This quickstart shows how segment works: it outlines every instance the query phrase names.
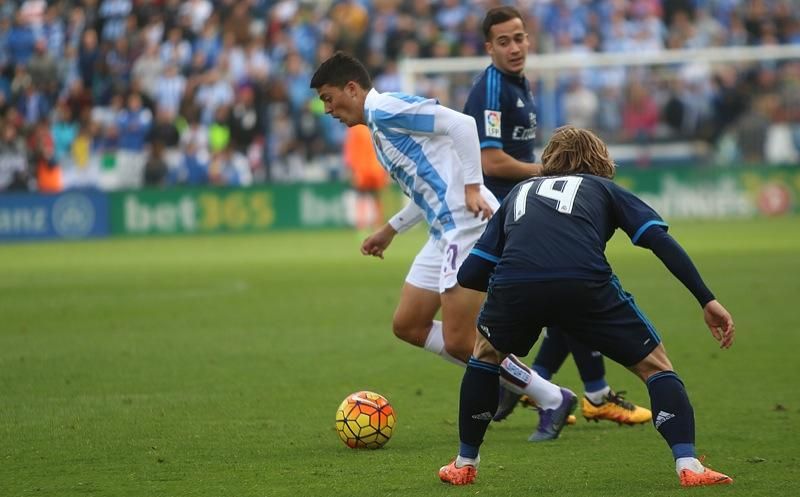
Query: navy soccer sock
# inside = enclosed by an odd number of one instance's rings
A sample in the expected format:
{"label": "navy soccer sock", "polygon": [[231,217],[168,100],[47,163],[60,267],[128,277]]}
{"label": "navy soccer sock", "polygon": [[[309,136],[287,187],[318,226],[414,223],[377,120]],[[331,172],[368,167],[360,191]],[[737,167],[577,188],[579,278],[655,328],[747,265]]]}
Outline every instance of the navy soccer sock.
{"label": "navy soccer sock", "polygon": [[695,428],[693,410],[683,384],[677,374],[671,371],[663,371],[652,376],[646,381],[651,400],[651,407],[653,414],[653,422],[656,428],[672,450],[675,459],[683,457],[695,457]]}
{"label": "navy soccer sock", "polygon": [[459,455],[472,459],[476,458],[485,433],[497,409],[498,403],[499,371],[498,365],[480,361],[471,356],[468,362],[462,381],[460,393],[459,420],[459,433],[461,442]]}

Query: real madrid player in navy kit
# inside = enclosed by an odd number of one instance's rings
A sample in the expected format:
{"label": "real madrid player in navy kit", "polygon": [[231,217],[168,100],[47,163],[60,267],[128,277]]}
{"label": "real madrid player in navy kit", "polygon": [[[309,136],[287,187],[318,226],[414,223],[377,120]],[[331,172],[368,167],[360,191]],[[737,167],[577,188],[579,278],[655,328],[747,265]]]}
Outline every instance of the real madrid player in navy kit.
{"label": "real madrid player in navy kit", "polygon": [[561,326],[564,332],[630,369],[646,383],[655,415],[654,425],[672,450],[681,485],[695,486],[731,483],[732,478],[703,466],[695,455],[694,415],[685,387],[673,368],[658,334],[613,273],[604,253],[606,244],[617,228],[623,230],[635,245],[650,249],[699,301],[709,331],[724,349],[732,346],[735,330],[731,316],[706,286],[688,255],[667,232],[667,225],[655,211],[637,197],[611,181],[616,169],[605,144],[590,131],[567,126],[557,129],[542,154],[543,176],[520,183],[507,196],[459,271],[458,280],[463,287],[489,292],[477,322],[480,333],[470,363],[462,380],[459,419],[460,447],[457,459],[439,470],[441,480],[454,484],[473,483],[479,462],[478,451],[489,423],[481,413],[493,413],[497,406],[497,364],[507,354],[527,355],[544,326]]}
{"label": "real madrid player in navy kit", "polygon": [[[327,113],[349,126],[364,124],[370,128],[378,160],[411,202],[361,244],[361,254],[382,258],[395,236],[424,220],[428,225],[429,238],[414,260],[406,277],[392,323],[394,334],[408,343],[421,347],[447,360],[466,367],[477,335],[475,322],[483,299],[483,294],[458,286],[456,277],[458,268],[483,232],[490,216],[499,205],[494,196],[483,186],[478,139],[474,121],[470,117],[441,105],[436,100],[399,93],[381,93],[372,87],[369,75],[363,65],[351,56],[339,52],[320,65],[309,85],[317,90]],[[574,394],[539,377],[513,357],[509,357],[500,367],[505,372],[501,381],[565,416],[568,410],[557,408],[576,404]],[[441,308],[442,320],[434,319]],[[557,416],[553,423],[558,424],[562,420]]]}
{"label": "real madrid player in navy kit", "polygon": [[[529,43],[522,16],[514,7],[505,6],[490,9],[485,16],[482,25],[486,49],[493,62],[476,81],[468,97],[464,112],[476,120],[481,147],[481,161],[485,185],[501,201],[519,181],[528,179],[540,173],[542,165],[535,163],[534,146],[537,122],[537,107],[524,71]],[[541,377],[549,379],[556,373],[571,351],[584,385],[582,404],[583,416],[588,420],[604,419],[626,424],[646,423],[651,420],[651,411],[624,400],[621,393],[615,393],[606,381],[603,356],[577,342],[557,328],[549,328],[546,333],[532,367]],[[501,389],[500,404],[494,419],[500,421],[509,415],[521,396],[509,390]],[[550,414],[538,405],[541,415],[539,428],[530,437],[531,441],[547,440],[558,436],[549,425]]]}

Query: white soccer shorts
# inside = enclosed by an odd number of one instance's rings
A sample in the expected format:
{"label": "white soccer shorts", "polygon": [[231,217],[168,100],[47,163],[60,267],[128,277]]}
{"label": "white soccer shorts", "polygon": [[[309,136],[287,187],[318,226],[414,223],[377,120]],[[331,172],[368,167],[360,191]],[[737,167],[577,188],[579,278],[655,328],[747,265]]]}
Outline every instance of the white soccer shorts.
{"label": "white soccer shorts", "polygon": [[481,224],[462,230],[454,230],[445,234],[438,241],[431,236],[415,258],[411,266],[405,281],[416,287],[440,293],[444,293],[448,289],[454,287],[457,282],[457,271],[485,229],[485,223]]}

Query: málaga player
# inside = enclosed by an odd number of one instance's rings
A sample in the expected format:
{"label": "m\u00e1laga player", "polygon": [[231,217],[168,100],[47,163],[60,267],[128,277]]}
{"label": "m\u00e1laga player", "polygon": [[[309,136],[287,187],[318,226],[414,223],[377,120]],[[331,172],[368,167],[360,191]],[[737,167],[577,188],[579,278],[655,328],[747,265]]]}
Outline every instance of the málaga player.
{"label": "m\u00e1laga player", "polygon": [[440,479],[450,484],[469,484],[475,480],[479,461],[478,450],[490,421],[474,416],[497,408],[498,365],[507,353],[526,355],[538,338],[542,326],[560,326],[569,335],[632,370],[647,386],[656,428],[670,447],[681,486],[699,486],[732,483],[731,477],[704,467],[696,457],[694,415],[684,384],[673,368],[657,331],[620,284],[605,256],[605,245],[617,228],[623,230],[635,245],[650,249],[698,301],[710,332],[723,348],[731,347],[736,332],[732,318],[707,287],[687,254],[667,232],[667,225],[655,211],[637,197],[611,181],[616,169],[605,144],[592,132],[568,126],[557,129],[542,154],[543,176],[520,183],[507,196],[459,271],[458,281],[466,287],[489,292],[477,324],[480,331],[471,362],[462,379],[459,422],[460,446],[457,459],[439,470]]}
{"label": "m\u00e1laga player", "polygon": [[[386,224],[364,240],[361,246],[362,254],[381,258],[395,236],[425,219],[429,227],[429,238],[409,270],[393,320],[393,332],[402,340],[430,351],[454,362],[472,367],[471,354],[476,336],[475,323],[484,295],[459,286],[456,277],[458,268],[486,227],[487,221],[499,204],[484,186],[480,166],[480,151],[475,123],[472,118],[438,104],[435,100],[398,93],[380,93],[373,88],[367,71],[359,60],[340,52],[321,64],[313,76],[310,85],[318,92],[327,113],[349,126],[364,124],[370,128],[378,160],[412,201]],[[557,412],[552,422],[558,428],[574,408],[577,400],[573,393],[542,379],[513,356],[503,362],[503,381],[530,396],[542,407]],[[478,414],[481,418],[491,419],[495,411]],[[442,321],[433,319],[441,307]]]}

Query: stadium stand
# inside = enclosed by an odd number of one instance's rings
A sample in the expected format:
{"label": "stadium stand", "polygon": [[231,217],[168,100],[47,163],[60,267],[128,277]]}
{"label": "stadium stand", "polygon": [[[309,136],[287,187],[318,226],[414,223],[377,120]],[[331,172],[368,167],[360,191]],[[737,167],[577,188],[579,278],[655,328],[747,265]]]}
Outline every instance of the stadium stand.
{"label": "stadium stand", "polygon": [[[308,83],[311,69],[338,49],[350,51],[368,63],[380,91],[400,90],[397,62],[406,58],[475,56],[484,54],[479,24],[487,7],[512,2],[525,12],[535,53],[638,53],[690,48],[800,44],[800,2],[787,0],[547,0],[514,2],[455,0],[59,0],[0,1],[0,192],[95,187],[107,190],[187,184],[246,185],[254,183],[337,179],[342,172],[341,148],[345,128],[326,116]],[[663,78],[647,68],[632,76],[612,69],[567,73],[559,82],[551,119],[557,124],[569,122],[597,129],[619,152],[645,168],[685,149],[688,138],[703,140],[701,154],[725,163],[797,163],[800,146],[800,60],[707,68],[688,63],[672,69],[679,77]],[[431,80],[428,92],[457,108],[467,92],[469,80]],[[645,159],[637,154],[635,144],[643,142],[658,144]]]}

